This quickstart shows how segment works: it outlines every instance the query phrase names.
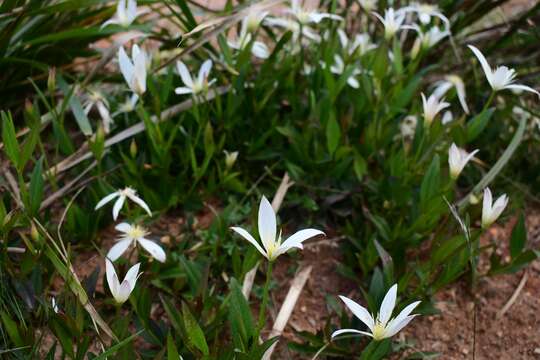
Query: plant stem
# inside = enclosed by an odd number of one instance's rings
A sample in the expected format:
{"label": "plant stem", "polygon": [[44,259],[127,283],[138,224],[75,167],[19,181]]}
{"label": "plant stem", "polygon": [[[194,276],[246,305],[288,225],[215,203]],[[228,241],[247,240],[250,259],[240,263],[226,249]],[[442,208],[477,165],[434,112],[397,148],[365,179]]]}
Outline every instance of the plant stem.
{"label": "plant stem", "polygon": [[483,108],[482,112],[489,108],[493,100],[495,95],[495,91],[492,90],[490,95],[488,99]]}
{"label": "plant stem", "polygon": [[266,316],[266,310],[268,303],[269,288],[270,282],[272,275],[272,268],[273,262],[268,260],[265,285],[264,285],[262,301],[261,306],[259,312],[259,316],[257,330],[257,334],[260,338],[260,333],[264,325],[265,320]]}

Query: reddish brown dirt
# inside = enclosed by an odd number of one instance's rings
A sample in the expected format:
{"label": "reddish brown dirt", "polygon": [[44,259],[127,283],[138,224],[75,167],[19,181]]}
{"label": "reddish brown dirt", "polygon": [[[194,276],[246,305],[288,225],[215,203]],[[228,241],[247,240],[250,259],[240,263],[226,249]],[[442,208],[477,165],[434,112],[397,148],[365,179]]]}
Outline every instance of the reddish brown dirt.
{"label": "reddish brown dirt", "polygon": [[[463,280],[436,294],[437,308],[442,312],[438,315],[418,317],[403,331],[395,338],[406,343],[411,347],[403,353],[393,355],[391,359],[404,359],[411,354],[421,352],[426,354],[437,353],[441,359],[540,359],[540,261],[536,261],[526,269],[514,274],[482,278],[472,295],[467,281]],[[335,243],[308,247],[302,252],[300,260],[301,266],[312,265],[314,269],[292,315],[283,337],[290,341],[299,341],[294,331],[307,331],[314,332],[322,328],[330,314],[326,305],[326,297],[352,293],[354,298],[360,298],[352,283],[340,276],[335,270],[340,258],[340,254]],[[507,254],[506,244],[515,222],[514,218],[503,226],[495,226],[486,233],[482,240],[483,244],[494,241],[501,246],[501,254]],[[281,260],[275,272],[280,286],[275,304],[280,305],[286,293],[292,276],[289,270],[294,263],[288,258]],[[527,224],[530,247],[537,248],[540,244],[540,211],[532,211],[527,218]],[[304,357],[289,354],[285,341],[281,341],[274,359],[310,359],[310,356]],[[501,317],[496,316],[515,292],[526,271],[527,277],[525,284],[508,310]],[[476,330],[474,332],[474,314],[476,309]],[[475,310],[474,296],[478,300]]]}

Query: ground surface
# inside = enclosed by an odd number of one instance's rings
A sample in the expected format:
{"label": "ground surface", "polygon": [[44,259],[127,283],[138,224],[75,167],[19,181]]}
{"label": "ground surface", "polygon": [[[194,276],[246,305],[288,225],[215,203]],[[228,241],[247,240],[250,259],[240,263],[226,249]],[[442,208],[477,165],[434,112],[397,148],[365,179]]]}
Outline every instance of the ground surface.
{"label": "ground surface", "polygon": [[[464,279],[439,293],[436,298],[440,315],[418,317],[397,338],[414,344],[414,349],[392,357],[396,359],[404,359],[413,352],[438,353],[440,359],[473,359],[473,351],[476,359],[540,359],[540,261],[535,261],[530,267],[515,274],[480,279],[475,295],[477,300],[476,313],[476,331],[474,331],[474,299]],[[294,311],[284,335],[287,339],[296,340],[295,331],[315,331],[322,328],[328,315],[326,304],[326,297],[344,294],[360,299],[352,284],[337,273],[335,268],[341,258],[337,244],[320,243],[320,245],[308,246],[303,252],[300,261],[302,266],[313,265],[313,271]],[[505,244],[516,220],[510,220],[503,226],[494,226],[483,238],[483,242],[495,241],[499,244]],[[540,244],[540,211],[531,211],[527,219],[527,225],[529,236],[529,246],[537,248]],[[279,264],[276,274],[281,284],[277,304],[280,304],[287,290],[291,277],[289,269],[292,264],[287,259]],[[278,350],[276,359],[310,359],[311,357],[293,357],[282,342]],[[524,285],[515,300],[502,316],[497,315],[516,291],[525,276]]]}
{"label": "ground surface", "polygon": [[[515,274],[480,279],[475,295],[477,300],[476,313],[476,332],[474,328],[474,298],[465,279],[436,294],[437,308],[441,311],[440,315],[418,317],[396,338],[414,346],[410,350],[392,357],[392,359],[404,359],[413,352],[438,353],[440,359],[473,359],[473,351],[476,359],[540,359],[540,261],[535,261],[530,267]],[[274,308],[271,315],[274,319],[297,269],[311,265],[313,269],[284,332],[284,340],[280,341],[273,359],[312,359],[291,353],[287,347],[287,341],[300,341],[297,332],[306,331],[314,333],[324,327],[328,317],[334,315],[327,306],[328,298],[343,294],[360,301],[361,297],[354,282],[340,276],[336,270],[341,258],[339,242],[334,236],[327,240],[317,240],[307,244],[303,252],[280,257],[275,270],[276,288],[272,291]],[[168,243],[181,240],[182,216],[166,215],[152,226],[152,232],[166,248]],[[98,266],[103,270],[102,257],[92,252],[78,255],[74,266],[80,278],[85,278]],[[503,255],[507,252],[505,245],[516,220],[512,219],[503,226],[494,226],[484,236],[483,243],[494,241],[501,245]],[[540,248],[540,210],[530,210],[527,219],[529,247]],[[112,227],[103,232],[100,249],[109,249],[117,234]],[[498,315],[519,286],[520,282],[525,282],[515,300],[504,314]],[[211,221],[212,215],[204,212],[198,219],[196,227],[207,227]],[[103,276],[99,276],[96,291],[103,292]],[[256,283],[260,283],[258,276]]]}

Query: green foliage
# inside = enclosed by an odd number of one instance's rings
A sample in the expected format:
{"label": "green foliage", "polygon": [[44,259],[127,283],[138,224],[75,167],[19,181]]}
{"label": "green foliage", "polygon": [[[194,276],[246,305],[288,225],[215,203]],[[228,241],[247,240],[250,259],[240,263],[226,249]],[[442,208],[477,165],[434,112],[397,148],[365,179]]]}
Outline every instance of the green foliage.
{"label": "green foliage", "polygon": [[[292,30],[263,24],[244,48],[237,51],[227,41],[240,30],[232,1],[216,13],[230,18],[189,36],[178,36],[197,28],[202,9],[185,0],[140,2],[170,27],[155,24],[145,14],[127,28],[100,25],[115,12],[109,1],[93,0],[38,1],[8,0],[0,4],[0,66],[10,69],[0,74],[2,162],[0,209],[0,345],[13,359],[63,356],[76,359],[132,358],[135,353],[142,359],[259,359],[278,339],[259,340],[253,312],[260,300],[257,285],[249,303],[242,293],[241,282],[261,257],[248,243],[232,235],[228,227],[255,219],[259,196],[274,194],[285,171],[294,181],[278,214],[285,233],[298,224],[318,227],[343,236],[343,261],[337,269],[359,287],[371,312],[376,312],[388,287],[397,282],[401,301],[422,300],[421,313],[433,313],[432,295],[470,272],[476,276],[476,259],[484,255],[479,224],[481,206],[468,203],[488,185],[510,194],[512,208],[520,207],[519,199],[539,192],[538,130],[532,125],[538,115],[536,97],[516,96],[506,89],[492,96],[481,69],[466,50],[467,34],[482,30],[485,13],[505,1],[439,2],[440,10],[451,19],[454,47],[449,38],[412,56],[415,31],[385,42],[381,25],[363,13],[353,14],[331,2],[322,2],[321,8],[349,18],[342,22],[326,19],[312,26],[323,37],[316,43]],[[112,303],[109,291],[97,287],[101,264],[89,270],[86,280],[76,277],[81,254],[106,254],[110,230],[110,204],[95,212],[96,201],[125,185],[134,188],[153,210],[152,218],[131,203],[124,206],[126,222],[145,224],[163,236],[168,261],[160,263],[138,250],[116,262],[123,272],[136,257],[144,270],[129,301],[121,307]],[[540,12],[538,5],[508,20],[502,32],[479,45],[493,62],[519,67],[519,79],[531,84],[539,33],[526,25],[526,19]],[[134,106],[126,100],[127,84],[111,62],[117,49],[102,54],[89,45],[126,30],[144,31],[148,37],[132,39],[123,45],[157,43],[157,49],[148,69],[147,89]],[[378,342],[356,337],[330,342],[331,320],[319,334],[297,334],[305,341],[288,345],[294,351],[338,358],[383,359],[396,349],[390,339]],[[424,121],[420,93],[431,94],[433,80],[455,71],[465,82],[470,113],[462,111],[453,88],[445,95],[455,118],[443,125],[441,112],[430,125]],[[505,261],[492,250],[489,269],[477,276],[493,276],[519,271],[540,255],[528,242],[524,215],[520,216],[509,240],[510,261]],[[177,95],[174,90],[183,84],[174,67],[179,52],[194,77],[203,59],[215,60],[209,78],[217,81],[199,95]],[[449,177],[448,148],[451,142],[468,149],[479,148],[478,161],[469,163],[456,182]],[[338,28],[351,35],[368,30],[376,47],[363,53],[351,52],[340,44]],[[335,294],[328,294],[330,308],[340,314],[340,327],[362,328],[362,324],[342,311]],[[456,204],[471,236],[464,236],[443,199]],[[254,58],[255,37],[270,46],[268,58]],[[177,235],[162,227],[160,219],[181,218]],[[55,343],[46,345],[37,329],[48,329]],[[113,340],[92,342],[97,333],[105,334]],[[60,307],[58,313],[50,306],[52,293]],[[343,60],[342,69],[336,72],[335,54]],[[105,107],[113,122],[101,113]]]}

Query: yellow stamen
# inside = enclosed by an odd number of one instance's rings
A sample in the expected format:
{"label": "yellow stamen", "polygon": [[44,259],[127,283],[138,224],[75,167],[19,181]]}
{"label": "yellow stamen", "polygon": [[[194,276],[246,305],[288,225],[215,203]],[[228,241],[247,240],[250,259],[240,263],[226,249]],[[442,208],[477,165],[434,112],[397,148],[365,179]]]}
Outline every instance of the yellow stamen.
{"label": "yellow stamen", "polygon": [[384,339],[385,337],[385,326],[384,326],[379,322],[377,322],[374,327],[372,332],[373,338],[373,339],[378,341]]}

